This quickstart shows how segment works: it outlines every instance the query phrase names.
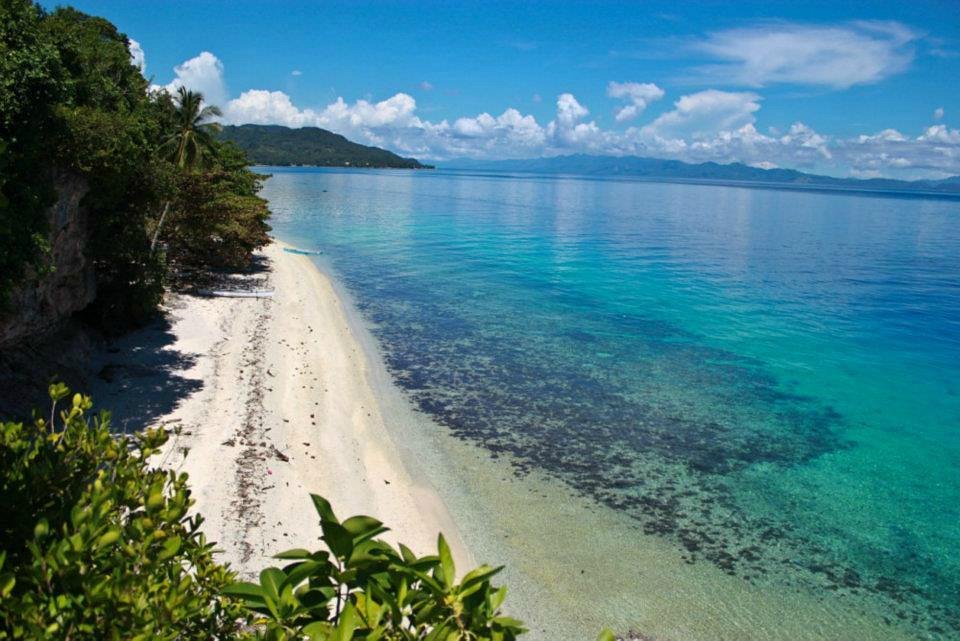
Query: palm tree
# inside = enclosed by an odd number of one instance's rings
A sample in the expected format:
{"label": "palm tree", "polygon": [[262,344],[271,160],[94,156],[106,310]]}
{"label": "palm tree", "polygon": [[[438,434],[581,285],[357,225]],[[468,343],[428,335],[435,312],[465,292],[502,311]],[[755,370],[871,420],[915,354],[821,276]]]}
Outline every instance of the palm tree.
{"label": "palm tree", "polygon": [[[176,128],[164,142],[161,148],[168,151],[170,160],[183,170],[208,165],[213,156],[215,147],[215,134],[221,130],[220,124],[208,121],[223,114],[218,107],[211,105],[203,106],[203,95],[181,86],[177,91],[175,114]],[[151,242],[151,253],[153,252],[170,205],[167,200]]]}

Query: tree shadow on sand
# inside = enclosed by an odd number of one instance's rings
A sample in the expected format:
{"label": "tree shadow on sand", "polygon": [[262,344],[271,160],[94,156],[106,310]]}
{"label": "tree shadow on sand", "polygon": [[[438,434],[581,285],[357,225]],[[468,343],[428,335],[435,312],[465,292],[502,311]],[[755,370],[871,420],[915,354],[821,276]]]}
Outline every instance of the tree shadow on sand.
{"label": "tree shadow on sand", "polygon": [[165,316],[159,316],[148,325],[114,340],[108,340],[79,322],[70,322],[56,331],[18,344],[0,352],[0,416],[5,420],[31,420],[31,412],[36,409],[45,412],[49,405],[46,386],[53,382],[63,382],[72,390],[93,396],[96,408],[109,409],[114,417],[114,426],[120,431],[131,431],[147,426],[174,409],[180,401],[203,387],[203,382],[183,375],[197,362],[197,355],[180,352],[173,347],[175,341],[170,322]]}
{"label": "tree shadow on sand", "polygon": [[118,431],[131,432],[154,424],[162,417],[172,412],[184,400],[202,388],[204,384],[202,380],[185,375],[196,363],[200,355],[183,352],[175,348],[176,337],[172,331],[172,324],[166,316],[161,316],[146,326],[107,343],[91,360],[90,373],[87,388],[93,396],[96,406],[111,409],[113,428]]}

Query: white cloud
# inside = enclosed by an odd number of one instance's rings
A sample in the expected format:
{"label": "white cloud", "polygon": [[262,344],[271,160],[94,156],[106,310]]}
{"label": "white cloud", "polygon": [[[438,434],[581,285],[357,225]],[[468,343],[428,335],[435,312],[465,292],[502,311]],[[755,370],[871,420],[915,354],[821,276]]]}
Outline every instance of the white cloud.
{"label": "white cloud", "polygon": [[862,134],[857,137],[857,141],[862,144],[864,143],[879,142],[902,142],[906,140],[906,137],[901,133],[894,129],[886,129],[872,135],[866,135]]}
{"label": "white cloud", "polygon": [[431,91],[434,89],[434,85],[428,81],[424,80],[419,83],[419,88],[425,91]]}
{"label": "white cloud", "polygon": [[658,138],[701,138],[708,137],[722,131],[733,130],[755,122],[754,113],[760,109],[760,96],[751,92],[728,92],[711,89],[684,96],[674,103],[676,109],[664,113],[642,129],[645,134]]}
{"label": "white cloud", "polygon": [[557,121],[561,127],[568,128],[574,127],[578,121],[589,114],[589,110],[578,102],[574,95],[569,93],[564,93],[558,96],[557,105]]}
{"label": "white cloud", "polygon": [[652,83],[645,83],[629,82],[621,83],[610,81],[607,87],[607,96],[614,98],[626,99],[631,103],[618,109],[615,114],[615,119],[619,122],[634,119],[643,112],[650,103],[663,98],[665,92],[659,87]]}
{"label": "white cloud", "polygon": [[[511,106],[497,116],[485,112],[452,120],[430,121],[418,116],[416,99],[402,92],[379,101],[359,100],[348,102],[342,97],[317,108],[299,108],[285,92],[251,89],[234,99],[221,102],[225,122],[324,127],[354,140],[427,160],[442,160],[459,157],[490,158],[534,157],[573,153],[650,156],[688,161],[740,162],[762,168],[786,167],[837,175],[880,176],[908,178],[937,177],[960,174],[960,130],[934,123],[917,135],[889,129],[842,138],[828,136],[801,122],[795,122],[784,131],[771,127],[761,134],[755,124],[762,100],[758,94],[710,89],[679,97],[672,109],[645,123],[622,131],[601,129],[590,117],[590,109],[569,92],[558,95],[554,117],[545,124]],[[204,92],[208,96],[226,96],[222,63],[206,51],[176,68],[177,77],[166,87],[172,90],[181,84]],[[635,90],[639,83],[615,83],[607,88],[613,98],[625,98],[640,109],[634,99],[656,99],[653,89]]]}
{"label": "white cloud", "polygon": [[592,121],[585,121],[590,111],[571,94],[560,94],[554,119],[542,126],[534,116],[510,107],[497,117],[487,113],[436,122],[419,118],[415,99],[402,92],[378,103],[361,100],[348,104],[342,97],[320,109],[299,109],[285,92],[250,90],[225,105],[225,120],[234,123],[280,124],[293,127],[318,126],[340,133],[356,141],[390,148],[398,153],[436,160],[460,157],[501,158],[581,153],[652,156],[695,162],[741,162],[760,168],[788,167],[840,175],[899,177],[903,178],[938,177],[960,174],[960,131],[933,124],[914,138],[893,129],[846,138],[831,138],[798,121],[781,133],[762,134],[754,124],[761,101],[756,94],[723,92],[711,90],[680,97],[674,108],[642,127],[631,127],[622,132],[601,129]]}
{"label": "white cloud", "polygon": [[564,93],[559,95],[556,103],[557,107],[555,119],[548,124],[545,130],[546,136],[555,148],[564,149],[574,148],[583,151],[594,151],[602,148],[602,133],[594,121],[586,122],[580,122],[589,114],[589,110],[579,102],[572,93]]}
{"label": "white cloud", "polygon": [[926,128],[919,136],[912,138],[893,130],[886,130],[872,136],[862,135],[852,139],[837,142],[835,152],[850,168],[853,175],[891,176],[909,178],[932,177],[943,177],[960,174],[960,131],[948,128],[944,125],[933,125]]}
{"label": "white cloud", "polygon": [[174,68],[175,78],[162,88],[173,94],[181,85],[193,91],[203,93],[205,103],[223,107],[228,97],[227,89],[224,79],[224,68],[222,63],[214,54],[204,51],[195,57],[188,60]]}
{"label": "white cloud", "polygon": [[914,59],[912,44],[920,35],[908,27],[896,22],[870,22],[862,21],[836,26],[822,26],[785,23],[776,23],[711,33],[705,40],[694,45],[694,49],[723,62],[702,67],[697,70],[703,81],[759,87],[776,83],[790,83],[825,86],[841,89],[855,85],[873,83],[905,70]]}
{"label": "white cloud", "polygon": [[300,76],[302,75],[302,71],[298,69],[297,70],[293,70],[291,73],[292,76]]}
{"label": "white cloud", "polygon": [[944,115],[944,109],[943,107],[939,107],[933,111],[933,117],[935,120],[939,120],[943,119]]}
{"label": "white cloud", "polygon": [[129,48],[131,64],[138,67],[144,73],[146,69],[145,54],[139,42],[129,38]]}
{"label": "white cloud", "polygon": [[223,109],[225,119],[229,122],[236,123],[265,124],[278,124],[290,127],[300,127],[312,124],[316,116],[314,112],[310,110],[302,111],[295,107],[287,94],[279,91],[249,90],[227,103]]}
{"label": "white cloud", "polygon": [[960,130],[952,129],[948,129],[945,124],[929,126],[918,139],[922,141],[955,145],[960,143]]}

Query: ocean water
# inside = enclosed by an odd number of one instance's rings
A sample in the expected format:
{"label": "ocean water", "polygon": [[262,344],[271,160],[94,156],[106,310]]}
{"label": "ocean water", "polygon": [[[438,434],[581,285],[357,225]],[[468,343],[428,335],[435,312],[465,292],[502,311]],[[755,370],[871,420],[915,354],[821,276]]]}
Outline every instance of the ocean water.
{"label": "ocean water", "polygon": [[281,238],[324,253],[320,265],[334,273],[370,329],[390,375],[416,409],[436,426],[458,488],[442,488],[455,507],[471,501],[471,547],[506,561],[525,613],[544,638],[576,638],[602,623],[664,639],[960,639],[960,201],[575,178],[457,173],[270,168],[264,194],[276,215],[272,224]]}

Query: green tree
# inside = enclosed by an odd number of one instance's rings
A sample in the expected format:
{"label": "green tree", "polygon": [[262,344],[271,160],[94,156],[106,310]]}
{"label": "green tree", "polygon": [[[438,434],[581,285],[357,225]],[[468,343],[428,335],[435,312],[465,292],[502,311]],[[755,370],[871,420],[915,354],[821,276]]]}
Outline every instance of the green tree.
{"label": "green tree", "polygon": [[[222,115],[220,109],[213,105],[203,106],[203,95],[182,86],[178,88],[174,120],[176,128],[169,134],[162,147],[169,155],[170,160],[180,169],[190,169],[209,165],[215,155],[216,135],[221,129],[220,124],[208,120]],[[151,252],[155,251],[156,246],[171,204],[169,199],[164,205],[151,241]]]}
{"label": "green tree", "polygon": [[217,122],[210,122],[211,118],[222,116],[221,110],[215,105],[203,105],[203,95],[181,86],[177,91],[176,110],[175,114],[176,130],[170,133],[164,144],[164,148],[171,152],[171,159],[179,168],[194,168],[210,162],[215,155],[216,134],[222,129]]}
{"label": "green tree", "polygon": [[164,110],[148,95],[148,82],[130,59],[129,40],[108,21],[70,8],[60,8],[42,19],[42,28],[59,53],[66,90],[54,109],[61,134],[48,142],[53,148],[52,165],[56,171],[80,174],[90,186],[81,204],[89,219],[89,236],[84,250],[96,273],[97,300],[85,314],[102,328],[115,333],[146,321],[154,313],[163,293],[164,265],[150,252],[147,225],[162,199],[169,196],[173,187],[171,172],[157,150],[165,131]]}
{"label": "green tree", "polygon": [[55,200],[52,165],[53,148],[51,142],[57,138],[59,129],[54,109],[66,91],[62,79],[63,72],[57,49],[41,26],[47,14],[28,0],[2,0],[0,4],[0,143],[6,147],[4,164],[2,168],[7,209],[0,212],[0,303],[5,300],[13,286],[20,282],[30,267],[40,269],[49,233],[45,211]]}

